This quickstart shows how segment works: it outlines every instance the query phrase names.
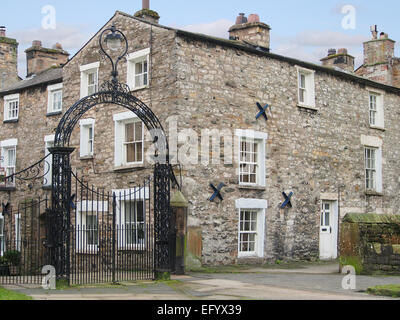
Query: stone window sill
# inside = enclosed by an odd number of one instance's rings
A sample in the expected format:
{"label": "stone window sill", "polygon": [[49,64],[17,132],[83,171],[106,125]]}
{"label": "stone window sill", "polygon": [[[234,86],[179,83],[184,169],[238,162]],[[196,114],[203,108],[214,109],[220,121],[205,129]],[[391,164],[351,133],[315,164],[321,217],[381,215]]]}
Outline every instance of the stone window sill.
{"label": "stone window sill", "polygon": [[50,112],[46,114],[47,117],[51,117],[61,115],[62,113],[62,111],[59,111],[55,112]]}
{"label": "stone window sill", "polygon": [[305,105],[298,103],[297,105],[299,108],[306,109],[317,112],[318,110],[317,108],[313,106]]}
{"label": "stone window sill", "polygon": [[94,158],[94,156],[92,155],[88,156],[79,157],[81,158],[79,159],[83,161],[88,160],[93,160]]}
{"label": "stone window sill", "polygon": [[132,165],[116,167],[114,168],[114,172],[129,172],[138,170],[142,170],[146,168],[145,167],[143,163],[141,164]]}
{"label": "stone window sill", "polygon": [[149,89],[149,85],[145,85],[147,86],[135,87],[137,88],[131,88],[131,92],[135,92],[147,89]]}
{"label": "stone window sill", "polygon": [[13,123],[17,123],[20,121],[17,119],[14,119],[10,120],[4,120],[3,122],[4,124]]}
{"label": "stone window sill", "polygon": [[372,190],[365,190],[365,192],[364,192],[366,196],[372,196],[383,197],[383,193]]}
{"label": "stone window sill", "polygon": [[382,131],[386,131],[386,129],[382,127],[376,126],[372,126],[371,124],[370,128],[373,129],[379,130]]}
{"label": "stone window sill", "polygon": [[264,186],[259,186],[243,185],[239,185],[238,189],[248,190],[265,191],[266,191],[266,187]]}

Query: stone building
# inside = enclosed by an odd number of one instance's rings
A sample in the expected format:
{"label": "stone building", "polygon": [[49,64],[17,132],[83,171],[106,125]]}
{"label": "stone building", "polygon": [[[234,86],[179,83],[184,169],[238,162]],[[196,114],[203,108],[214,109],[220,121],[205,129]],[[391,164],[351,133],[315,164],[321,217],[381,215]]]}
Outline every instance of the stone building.
{"label": "stone building", "polygon": [[372,39],[364,43],[364,63],[354,72],[358,75],[363,76],[369,79],[392,86],[400,87],[400,58],[395,57],[395,41],[389,38],[388,34],[384,32],[381,32],[378,39],[378,29],[376,25],[371,27]]}
{"label": "stone building", "polygon": [[0,90],[1,90],[19,81],[17,69],[18,49],[18,44],[16,40],[11,38],[6,37],[6,28],[2,26],[0,28]]}
{"label": "stone building", "polygon": [[[98,90],[102,82],[110,79],[111,68],[109,63],[99,52],[99,34],[113,24],[127,36],[129,47],[127,58],[119,64],[119,80],[128,84],[133,94],[148,105],[161,120],[169,138],[173,162],[181,165],[175,174],[182,177],[182,191],[189,203],[189,251],[193,253],[192,261],[203,264],[222,264],[264,262],[279,259],[335,259],[338,254],[338,234],[341,218],[348,213],[397,214],[399,183],[400,127],[396,111],[400,101],[400,89],[393,83],[374,76],[372,71],[359,75],[379,54],[367,45],[365,65],[354,74],[354,59],[344,50],[330,53],[321,66],[270,53],[270,27],[260,21],[257,15],[246,18],[242,13],[230,31],[230,40],[169,28],[158,24],[159,15],[145,8],[134,16],[118,11],[93,38],[67,62],[63,59],[68,56],[59,46],[45,51],[57,64],[66,62],[62,68],[52,67],[35,59],[39,58],[28,49],[28,73],[36,75],[0,92],[0,146],[3,159],[2,166],[8,174],[23,169],[44,156],[54,137],[54,131],[63,113],[78,100]],[[147,156],[151,144],[143,125],[136,116],[117,106],[89,110],[72,134],[71,146],[77,148],[72,157],[73,168],[96,187],[118,190],[134,185],[138,179],[151,173],[151,165]],[[25,196],[18,188],[4,186],[0,190],[0,201],[14,203]],[[216,186],[223,182],[223,200],[209,200],[213,193],[210,183]],[[262,106],[268,105],[265,115],[259,113],[257,103]],[[283,207],[285,192],[292,202]],[[32,48],[39,47],[36,41]]]}

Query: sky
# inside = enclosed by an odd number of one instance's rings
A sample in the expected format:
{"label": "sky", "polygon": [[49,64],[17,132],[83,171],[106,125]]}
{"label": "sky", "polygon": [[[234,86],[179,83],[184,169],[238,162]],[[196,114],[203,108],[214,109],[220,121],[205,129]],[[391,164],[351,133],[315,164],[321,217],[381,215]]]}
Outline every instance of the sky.
{"label": "sky", "polygon": [[[390,38],[399,42],[396,47],[396,56],[399,56],[400,32],[398,17],[400,10],[400,2],[395,0],[350,0],[346,1],[334,0],[282,0],[278,1],[262,0],[204,0],[200,1],[186,0],[150,0],[150,7],[161,15],[160,24],[167,26],[224,38],[228,38],[228,30],[234,23],[239,13],[251,14],[255,13],[259,15],[262,22],[271,26],[271,52],[315,63],[326,56],[329,48],[347,48],[350,54],[356,57],[356,66],[362,65],[363,56],[363,42],[371,39],[370,25],[378,25],[378,31],[388,33]],[[112,17],[116,10],[132,14],[141,9],[142,0],[116,0],[110,1],[88,0],[15,0],[13,1],[2,1],[0,16],[0,25],[7,26],[7,36],[16,38],[20,44],[19,49],[19,73],[22,78],[26,75],[25,49],[31,46],[32,40],[41,40],[44,46],[51,47],[58,42],[72,55],[78,50]],[[48,15],[53,12],[52,19]],[[51,28],[47,29],[52,21]]]}

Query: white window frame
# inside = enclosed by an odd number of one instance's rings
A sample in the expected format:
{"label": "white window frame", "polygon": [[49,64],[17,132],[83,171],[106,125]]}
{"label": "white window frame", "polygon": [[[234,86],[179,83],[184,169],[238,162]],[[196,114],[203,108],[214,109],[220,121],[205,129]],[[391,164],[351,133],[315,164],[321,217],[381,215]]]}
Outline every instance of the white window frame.
{"label": "white window frame", "polygon": [[89,64],[81,66],[80,65],[81,79],[81,88],[80,92],[81,94],[81,98],[83,98],[89,95],[89,82],[88,84],[89,78],[89,74],[95,73],[96,75],[95,92],[97,92],[99,88],[99,72],[100,62],[96,62]]}
{"label": "white window frame", "polygon": [[43,185],[46,186],[51,186],[52,184],[52,167],[53,157],[50,153],[49,148],[54,147],[55,135],[48,135],[50,136],[45,136],[44,140],[45,146],[45,157],[49,156],[46,160],[44,167],[44,172],[46,173],[44,176]]}
{"label": "white window frame", "polygon": [[2,221],[1,225],[0,226],[0,256],[3,256],[5,251],[5,235],[4,230],[5,224],[4,226],[5,221],[4,217],[1,211],[0,213],[0,221]]}
{"label": "white window frame", "polygon": [[[9,171],[6,171],[10,168],[13,168],[13,173],[16,173],[17,157],[17,153],[18,139],[9,139],[11,140],[7,140],[0,142],[1,155],[0,162],[0,167],[4,168],[5,169],[6,177],[11,175]],[[13,166],[8,165],[8,151],[11,149],[15,150],[14,151],[14,159],[15,161]],[[11,181],[13,182],[5,187],[14,187],[15,185],[15,181]]]}
{"label": "white window frame", "polygon": [[126,124],[134,123],[137,122],[141,122],[140,118],[135,115],[134,113],[130,112],[124,112],[126,113],[115,114],[113,117],[115,124],[115,150],[114,163],[116,168],[127,166],[143,165],[145,156],[144,153],[144,133],[145,127],[142,121],[142,161],[135,162],[129,163],[127,161],[127,157],[124,144],[125,144],[125,134],[126,136],[125,128]]}
{"label": "white window frame", "polygon": [[21,216],[20,214],[16,214],[14,215],[15,219],[15,250],[17,251],[21,251]]}
{"label": "white window frame", "polygon": [[[383,91],[371,88],[368,88],[368,100],[369,120],[369,124],[371,128],[382,129],[386,128],[385,127],[384,114],[384,100],[385,92]],[[376,98],[375,122],[371,120],[373,120],[371,116],[372,111],[371,106],[371,96],[375,96]]]}
{"label": "white window frame", "polygon": [[[10,95],[4,96],[4,121],[10,121],[17,120],[19,119],[20,103],[20,94],[12,94],[14,95]],[[10,104],[15,102],[17,103],[17,107],[16,116],[14,116],[10,115]]]}
{"label": "white window frame", "polygon": [[[58,83],[60,84],[51,85],[47,87],[48,95],[48,106],[47,110],[48,114],[58,113],[62,112],[62,108],[63,104],[62,105],[63,99],[63,85],[62,83]],[[61,92],[61,108],[59,109],[55,109],[54,106],[54,94],[60,92]]]}
{"label": "white window frame", "polygon": [[[238,170],[237,175],[238,173],[239,186],[247,186],[266,187],[266,140],[268,140],[268,134],[251,130],[236,130],[235,135],[237,138],[237,146],[238,150],[237,154]],[[245,183],[241,181],[241,143],[243,139],[256,142],[258,145],[257,149],[258,153],[257,157],[258,169],[256,183]]]}
{"label": "white window frame", "polygon": [[[361,135],[361,144],[363,147],[364,174],[366,192],[367,191],[371,191],[379,193],[383,193],[383,163],[382,152],[383,142],[381,138],[371,136],[367,136]],[[376,178],[375,176],[376,182],[374,188],[367,188],[367,169],[368,169],[366,161],[366,149],[375,149],[375,164]]]}
{"label": "white window frame", "polygon": [[[298,104],[301,108],[302,107],[314,109],[316,108],[315,97],[315,70],[306,69],[298,66],[296,66],[297,74],[297,88]],[[302,102],[300,96],[300,92],[301,88],[300,85],[301,75],[305,75],[305,101]]]}
{"label": "white window frame", "polygon": [[[117,222],[118,228],[118,237],[117,246],[119,250],[144,250],[146,247],[147,225],[146,225],[148,216],[147,218],[146,213],[147,213],[146,206],[146,201],[150,199],[150,189],[146,187],[126,189],[112,190],[112,192],[116,197]],[[143,242],[139,244],[126,244],[125,223],[126,219],[125,214],[125,202],[129,202],[134,202],[143,201],[144,227],[144,232],[145,234]]]}
{"label": "white window frame", "polygon": [[[150,47],[142,50],[138,51],[132,53],[127,56],[127,83],[131,90],[137,90],[149,87],[150,79]],[[142,73],[141,75],[147,74],[147,84],[140,85],[136,86],[136,64],[147,60],[147,71]]]}
{"label": "white window frame", "polygon": [[[76,239],[76,244],[75,244],[77,252],[82,253],[87,253],[89,254],[97,252],[99,249],[100,234],[99,233],[99,214],[108,212],[108,201],[87,201],[83,200],[83,201],[76,203],[75,229]],[[95,215],[97,218],[97,232],[98,238],[97,245],[91,245],[87,244],[86,232],[88,231],[87,229],[86,220],[88,213],[92,213],[89,215]]]}
{"label": "white window frame", "polygon": [[[85,119],[80,121],[80,156],[81,158],[88,157],[93,157],[94,155],[94,151],[95,123],[95,119],[89,118],[90,119]],[[90,139],[90,128],[92,131],[92,138],[90,142]],[[91,145],[91,149],[93,150],[90,150],[90,143]]]}
{"label": "white window frame", "polygon": [[[254,257],[263,258],[264,256],[265,227],[265,222],[266,212],[268,208],[268,201],[260,199],[246,199],[242,198],[237,200],[235,204],[238,211],[238,258],[249,258]],[[241,211],[253,211],[257,212],[257,222],[256,243],[254,252],[242,252],[240,247],[241,241]]]}

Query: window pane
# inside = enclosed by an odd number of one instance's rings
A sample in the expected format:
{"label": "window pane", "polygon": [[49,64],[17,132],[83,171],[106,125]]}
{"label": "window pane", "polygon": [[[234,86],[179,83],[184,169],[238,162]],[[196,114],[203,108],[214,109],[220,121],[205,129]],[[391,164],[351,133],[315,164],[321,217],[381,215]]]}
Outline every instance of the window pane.
{"label": "window pane", "polygon": [[135,153],[135,144],[133,143],[129,144],[127,144],[126,147],[127,162],[130,163],[136,162]]}
{"label": "window pane", "polygon": [[328,211],[326,212],[325,213],[325,226],[330,226],[330,212]]}
{"label": "window pane", "polygon": [[144,73],[143,72],[143,66],[141,61],[140,63],[136,63],[135,66],[135,73],[136,75]]}
{"label": "window pane", "polygon": [[134,140],[134,123],[128,123],[130,124],[126,124],[125,129],[125,142],[133,142]]}
{"label": "window pane", "polygon": [[8,162],[8,166],[14,166],[15,164],[15,149],[8,149]]}
{"label": "window pane", "polygon": [[136,76],[135,77],[135,87],[139,87],[142,86],[142,80],[141,82],[142,76],[140,75]]}
{"label": "window pane", "polygon": [[300,85],[299,83],[300,88],[305,89],[306,87],[306,78],[304,74],[300,74]]}
{"label": "window pane", "polygon": [[135,141],[142,141],[142,133],[143,123],[141,122],[136,122],[135,125]]}
{"label": "window pane", "polygon": [[239,224],[240,228],[239,247],[241,252],[256,252],[257,232],[257,218],[258,212],[254,210],[240,210],[240,222]]}
{"label": "window pane", "polygon": [[137,143],[136,146],[136,162],[142,162],[143,160],[143,152],[142,147],[143,147],[142,143]]}

